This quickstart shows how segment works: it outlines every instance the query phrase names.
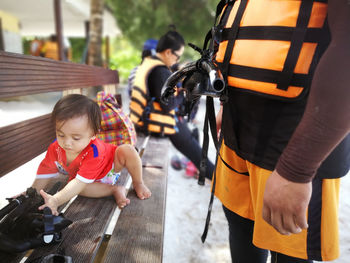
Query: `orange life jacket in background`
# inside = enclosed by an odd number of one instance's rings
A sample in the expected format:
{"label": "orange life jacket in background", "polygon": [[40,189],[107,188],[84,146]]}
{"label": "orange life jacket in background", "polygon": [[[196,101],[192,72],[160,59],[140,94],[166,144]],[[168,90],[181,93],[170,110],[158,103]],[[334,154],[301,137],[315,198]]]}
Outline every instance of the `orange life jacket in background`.
{"label": "orange life jacket in background", "polygon": [[326,1],[298,0],[289,1],[253,0],[238,0],[229,2],[224,8],[220,19],[221,30],[218,35],[221,39],[215,59],[223,74],[227,79],[227,86],[246,91],[289,100],[297,98],[306,93],[311,81],[314,69],[330,38],[326,21],[327,7]]}
{"label": "orange life jacket in background", "polygon": [[44,57],[56,60],[59,60],[58,47],[58,43],[56,42],[50,41],[46,41],[42,49],[42,53],[44,54]]}
{"label": "orange life jacket in background", "polygon": [[152,98],[150,96],[148,86],[148,77],[150,73],[155,67],[160,66],[166,66],[162,61],[150,57],[146,57],[141,64],[137,69],[134,81],[134,85],[132,89],[130,107],[130,117],[136,127],[144,130],[149,132],[163,134],[173,134],[176,132],[175,129],[176,124],[175,119],[175,111],[173,110],[169,112],[164,112],[161,107],[159,102],[157,102]]}

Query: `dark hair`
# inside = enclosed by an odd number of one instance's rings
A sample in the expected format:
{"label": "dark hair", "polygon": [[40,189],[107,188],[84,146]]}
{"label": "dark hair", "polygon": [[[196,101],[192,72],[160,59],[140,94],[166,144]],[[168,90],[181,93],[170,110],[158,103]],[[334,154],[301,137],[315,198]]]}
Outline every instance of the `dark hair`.
{"label": "dark hair", "polygon": [[171,30],[169,31],[159,39],[156,50],[157,52],[161,52],[167,49],[170,49],[174,51],[179,50],[183,45],[184,47],[185,43],[184,39],[177,31]]}
{"label": "dark hair", "polygon": [[57,36],[54,34],[53,33],[50,37],[50,41],[55,42],[57,41]]}
{"label": "dark hair", "polygon": [[78,117],[82,116],[87,115],[89,123],[95,134],[99,132],[102,116],[101,111],[97,103],[92,100],[86,96],[78,94],[72,94],[65,96],[58,101],[55,105],[51,115],[51,120],[55,126],[57,121],[62,122],[60,121],[65,121],[74,117]]}
{"label": "dark hair", "polygon": [[144,58],[152,55],[152,51],[150,50],[143,50],[142,53],[141,57],[143,61]]}

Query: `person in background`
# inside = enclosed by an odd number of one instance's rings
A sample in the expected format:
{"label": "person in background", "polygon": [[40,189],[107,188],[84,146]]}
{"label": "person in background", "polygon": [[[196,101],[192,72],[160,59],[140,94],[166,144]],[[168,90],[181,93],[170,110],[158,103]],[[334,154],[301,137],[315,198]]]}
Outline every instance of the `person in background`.
{"label": "person in background", "polygon": [[56,35],[51,35],[49,39],[45,41],[43,46],[41,50],[41,56],[52,59],[57,60],[59,60],[58,48],[58,44]]}
{"label": "person in background", "polygon": [[[50,208],[53,214],[58,215],[57,208],[78,194],[84,196],[98,198],[113,195],[119,208],[123,208],[131,202],[126,196],[125,188],[116,184],[120,172],[124,167],[128,170],[132,178],[132,183],[137,195],[141,199],[146,199],[151,196],[151,192],[143,182],[142,177],[142,165],[140,157],[133,146],[126,144],[118,146],[105,143],[97,138],[96,135],[100,129],[101,119],[101,112],[99,107],[96,102],[83,95],[77,94],[72,94],[64,97],[57,102],[52,113],[52,120],[55,126],[56,132],[56,139],[49,147],[45,157],[39,166],[33,187],[38,190],[44,199],[45,204],[39,207],[39,209]],[[55,194],[51,195],[42,190],[51,178],[56,176],[60,173],[69,177],[67,185],[61,190]]]}
{"label": "person in background", "polygon": [[[158,40],[153,39],[149,39],[144,42],[142,53],[141,56],[141,63],[142,63],[145,57],[154,56],[156,53],[156,49],[158,41]],[[131,94],[134,80],[135,76],[138,66],[135,66],[131,71],[128,78],[128,93],[131,98]]]}
{"label": "person in background", "polygon": [[[175,147],[179,151],[195,164],[199,170],[201,158],[201,148],[198,142],[192,134],[185,121],[179,121],[176,116],[175,110],[179,105],[183,103],[184,97],[183,91],[179,91],[178,94],[170,99],[168,104],[162,103],[160,98],[163,86],[168,77],[172,74],[171,67],[178,62],[184,51],[184,47],[185,43],[183,38],[176,30],[170,30],[159,39],[156,50],[155,56],[146,57],[136,71],[132,92],[130,106],[130,117],[134,124],[138,132],[141,132],[155,136],[167,136]],[[214,165],[208,160],[206,177],[211,178]]]}
{"label": "person in background", "polygon": [[43,41],[40,39],[36,37],[30,42],[30,46],[29,51],[30,55],[35,56],[40,56],[41,54],[41,50],[43,46]]}
{"label": "person in background", "polygon": [[[187,112],[185,98],[182,103],[181,102],[175,110],[177,121],[186,125],[191,131],[191,137],[195,139],[199,144],[199,131],[196,125],[196,116],[198,111],[200,100],[196,103],[189,114]],[[181,158],[176,154],[171,157],[170,163],[173,169],[178,170],[178,171],[184,169],[186,177],[198,178],[199,171],[195,165],[186,157],[184,156]],[[178,62],[171,67],[171,71],[174,72],[180,70],[181,66]],[[182,82],[178,82],[176,86],[178,90],[182,90]],[[193,127],[190,129],[191,125]]]}

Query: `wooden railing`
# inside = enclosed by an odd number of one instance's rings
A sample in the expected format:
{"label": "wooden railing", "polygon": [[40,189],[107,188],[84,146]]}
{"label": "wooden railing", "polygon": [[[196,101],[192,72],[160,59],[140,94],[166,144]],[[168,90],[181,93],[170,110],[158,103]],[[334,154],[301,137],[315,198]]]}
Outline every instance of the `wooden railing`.
{"label": "wooden railing", "polygon": [[[0,51],[0,99],[8,98],[17,96],[67,90],[92,87],[92,86],[115,85],[119,82],[118,72],[113,70],[69,62],[64,62],[38,57],[17,54]],[[4,127],[0,128],[0,177],[27,162],[46,150],[48,146],[54,138],[54,131],[50,122],[50,114],[35,118]]]}

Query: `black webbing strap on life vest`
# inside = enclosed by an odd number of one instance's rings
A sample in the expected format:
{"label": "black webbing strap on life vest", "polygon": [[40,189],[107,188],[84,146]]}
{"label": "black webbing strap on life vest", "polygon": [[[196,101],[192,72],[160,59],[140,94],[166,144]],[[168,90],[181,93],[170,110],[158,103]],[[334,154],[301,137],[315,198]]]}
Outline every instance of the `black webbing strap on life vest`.
{"label": "black webbing strap on life vest", "polygon": [[[235,42],[239,29],[241,20],[243,16],[243,14],[247,5],[247,0],[241,0],[241,2],[238,8],[237,13],[234,20],[231,33],[232,33],[231,38],[228,42],[224,57],[224,59],[221,67],[220,67],[222,75],[223,75],[225,80],[227,80],[228,72],[228,68],[229,66],[232,53]],[[231,9],[227,10],[229,14],[231,10],[233,6],[230,6]]]}
{"label": "black webbing strap on life vest", "polygon": [[203,137],[202,154],[200,166],[200,172],[198,180],[198,184],[203,185],[204,185],[207,165],[208,157],[207,158],[209,143],[209,125],[210,127],[211,133],[213,140],[217,152],[218,154],[219,149],[219,145],[217,136],[216,125],[215,111],[214,107],[213,98],[209,96],[207,96],[206,101],[206,112],[204,122],[203,133]]}
{"label": "black webbing strap on life vest", "polygon": [[[238,41],[239,40],[272,40],[287,41],[291,42],[293,37],[294,31],[294,27],[272,26],[267,26],[244,26],[240,27],[239,31],[236,37]],[[324,32],[322,28],[307,28],[305,34],[304,38],[304,42],[317,43],[321,37]],[[221,34],[221,41],[232,40],[232,28],[223,28]]]}
{"label": "black webbing strap on life vest", "polygon": [[[201,158],[199,174],[198,183],[200,185],[204,185],[205,181],[205,179],[207,164],[208,157],[207,156],[209,143],[208,126],[208,109],[206,109],[205,118],[204,118],[203,137],[202,154]],[[208,105],[208,96],[206,99]]]}
{"label": "black webbing strap on life vest", "polygon": [[[208,32],[205,38],[203,46],[203,51],[206,50],[210,40],[209,48],[213,55],[216,51],[214,46],[214,42],[217,41],[217,45],[220,41],[220,39],[216,39],[216,35],[221,33],[221,29],[222,23],[227,21],[229,14],[235,0],[221,0],[217,6],[216,13],[214,21],[214,25]],[[214,120],[215,122],[214,108],[212,98],[208,100],[208,96],[207,98],[206,113],[204,122],[203,133],[203,138],[202,153],[199,172],[198,185],[204,185],[208,158],[207,156],[209,144],[208,125],[209,121],[209,117],[208,112],[214,116]],[[220,22],[218,26],[216,24],[217,20],[226,4],[229,4],[227,12],[221,17]],[[217,148],[216,128],[215,129],[215,138],[214,143]],[[208,105],[212,105],[213,106],[209,109]],[[216,121],[214,125],[216,126]]]}
{"label": "black webbing strap on life vest", "polygon": [[293,33],[290,46],[284,65],[280,78],[277,85],[277,89],[287,90],[292,79],[294,72],[305,37],[307,31],[307,27],[310,19],[313,5],[313,1],[307,0],[303,0],[300,6],[299,13],[296,26]]}
{"label": "black webbing strap on life vest", "polygon": [[[218,142],[217,134],[216,121],[214,105],[212,97],[207,96],[206,101],[206,112],[203,131],[204,135],[203,137],[202,156],[200,168],[200,173],[198,181],[198,184],[204,185],[205,180],[206,168],[208,159],[207,156],[209,144],[209,139],[208,130],[210,125],[211,133],[215,147],[217,152],[216,156],[215,167],[217,162],[219,153],[219,149],[222,138]],[[215,51],[214,42],[220,43],[220,39],[217,39],[218,35],[217,34],[221,35],[222,28],[226,22],[235,1],[220,1],[217,7],[216,11],[216,15],[214,23],[214,27],[209,31],[207,35],[203,46],[203,50],[205,50],[208,42],[211,38],[210,48],[214,54]],[[216,180],[216,171],[214,171],[213,178],[211,196],[209,204],[205,227],[201,239],[204,244],[208,232],[215,190]],[[229,4],[218,26],[216,27],[217,19],[226,4]]]}
{"label": "black webbing strap on life vest", "polygon": [[153,108],[153,104],[154,98],[147,98],[147,105],[144,107],[141,119],[143,123],[143,127],[141,128],[143,131],[145,135],[149,135],[149,128],[148,128],[150,121],[150,113],[152,112]]}
{"label": "black webbing strap on life vest", "polygon": [[[220,146],[222,142],[223,137],[223,133],[221,133],[220,138],[218,141],[217,134],[216,123],[213,99],[212,97],[207,97],[207,102],[206,119],[206,123],[204,124],[207,128],[207,135],[208,133],[208,123],[209,121],[211,133],[217,153],[216,156],[215,167],[216,167],[219,154]],[[212,182],[212,186],[211,195],[209,203],[206,221],[205,226],[203,233],[201,237],[202,242],[204,243],[208,232],[211,215],[212,208],[214,199],[214,196],[216,184],[216,170],[214,170],[214,172]]]}
{"label": "black webbing strap on life vest", "polygon": [[[214,55],[216,51],[215,49],[214,42],[217,42],[218,45],[221,41],[221,34],[223,27],[226,23],[227,20],[230,13],[229,11],[232,9],[233,3],[237,0],[221,0],[217,6],[216,11],[215,19],[214,20],[214,26],[210,29],[206,35],[205,40],[203,46],[203,50],[206,50],[209,41],[212,40],[209,48],[213,51]],[[226,4],[228,4],[228,8],[220,19],[220,20],[217,26],[217,20]]]}
{"label": "black webbing strap on life vest", "polygon": [[54,225],[54,216],[52,213],[50,208],[46,207],[45,207],[43,211],[43,218],[44,228],[43,239],[45,243],[51,243],[54,239],[55,230]]}

